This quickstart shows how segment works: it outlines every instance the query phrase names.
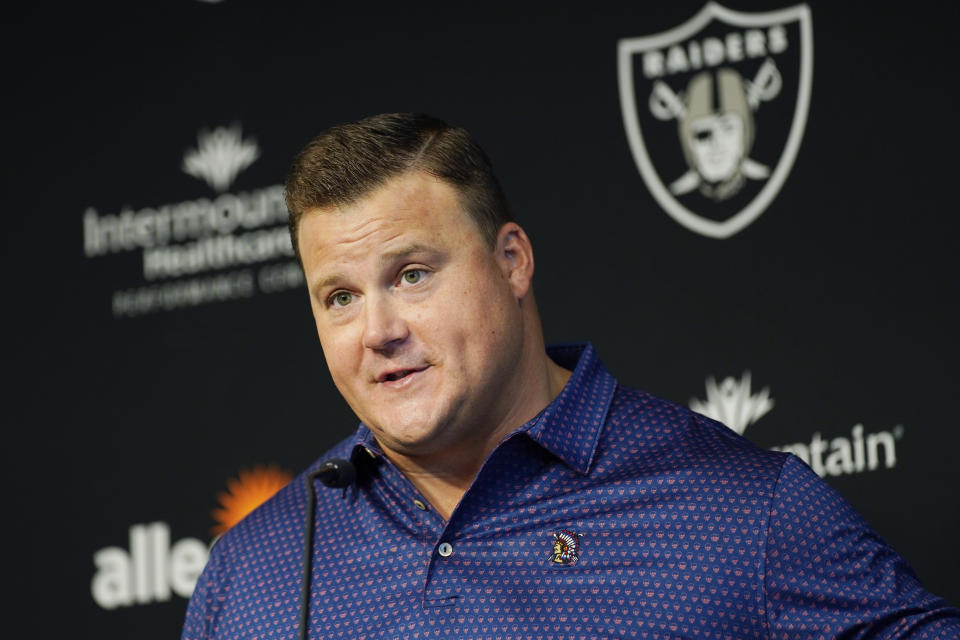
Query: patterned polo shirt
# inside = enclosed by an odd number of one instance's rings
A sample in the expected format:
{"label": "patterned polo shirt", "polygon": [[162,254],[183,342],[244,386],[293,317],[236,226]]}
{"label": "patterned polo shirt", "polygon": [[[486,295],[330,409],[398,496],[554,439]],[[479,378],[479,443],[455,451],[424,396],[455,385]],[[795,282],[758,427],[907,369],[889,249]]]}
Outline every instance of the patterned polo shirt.
{"label": "patterned polo shirt", "polygon": [[588,344],[551,348],[550,357],[574,373],[560,395],[538,415],[505,438],[491,454],[447,522],[388,460],[364,425],[216,543],[189,605],[183,639],[298,638],[299,628],[308,474],[328,458],[352,458],[357,468],[357,481],[346,489],[329,489],[316,482],[306,631],[309,638],[646,639],[960,637],[960,613],[923,589],[903,559],[872,531],[843,499],[794,456],[761,450],[722,425],[685,408],[617,384]]}

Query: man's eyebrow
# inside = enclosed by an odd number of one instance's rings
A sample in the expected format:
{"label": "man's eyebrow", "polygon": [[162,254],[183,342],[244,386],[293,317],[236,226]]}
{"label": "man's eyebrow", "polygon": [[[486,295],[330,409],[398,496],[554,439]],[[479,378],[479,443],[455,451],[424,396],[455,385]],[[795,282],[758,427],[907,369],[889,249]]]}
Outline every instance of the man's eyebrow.
{"label": "man's eyebrow", "polygon": [[337,282],[344,280],[345,276],[340,273],[332,273],[325,276],[314,283],[310,286],[313,290],[318,292],[328,287]]}
{"label": "man's eyebrow", "polygon": [[[421,243],[409,243],[392,248],[381,253],[378,257],[381,264],[388,263],[416,254],[431,254],[438,255],[439,251],[435,248]],[[339,272],[334,272],[324,276],[315,282],[312,286],[312,290],[319,291],[346,279],[346,275]]]}
{"label": "man's eyebrow", "polygon": [[409,243],[392,248],[381,253],[379,257],[381,263],[388,262],[414,254],[433,253],[437,253],[436,249],[427,245],[419,243]]}

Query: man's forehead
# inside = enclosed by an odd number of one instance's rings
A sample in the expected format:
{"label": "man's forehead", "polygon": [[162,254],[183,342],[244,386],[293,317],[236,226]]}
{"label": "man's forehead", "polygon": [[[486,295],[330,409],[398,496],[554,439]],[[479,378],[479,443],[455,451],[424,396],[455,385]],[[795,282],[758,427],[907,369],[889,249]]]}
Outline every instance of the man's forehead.
{"label": "man's forehead", "polygon": [[318,266],[334,263],[346,264],[355,263],[384,263],[403,257],[453,249],[456,243],[450,242],[451,233],[443,233],[437,227],[408,220],[399,215],[387,214],[364,220],[356,225],[325,224],[322,220],[307,226],[301,246],[304,260]]}
{"label": "man's forehead", "polygon": [[432,211],[420,206],[403,206],[399,204],[388,209],[320,211],[310,212],[304,216],[301,225],[301,249],[308,253],[323,254],[348,252],[354,247],[363,252],[389,256],[427,249],[447,238],[460,236],[462,229],[469,228],[470,221],[465,217],[461,220],[457,211]]}
{"label": "man's forehead", "polygon": [[420,213],[434,213],[455,212],[464,214],[464,221],[468,218],[461,204],[458,189],[443,179],[421,171],[410,171],[394,177],[355,198],[348,201],[309,209],[304,213],[300,221],[317,216],[331,216],[348,225],[352,219],[373,215],[402,218]]}
{"label": "man's forehead", "polygon": [[410,170],[389,178],[349,201],[331,208],[336,211],[352,211],[366,207],[395,208],[400,211],[415,208],[432,202],[459,206],[457,188],[442,178],[419,170]]}
{"label": "man's forehead", "polygon": [[410,172],[394,179],[354,202],[308,210],[300,219],[298,234],[302,253],[326,249],[334,245],[368,242],[386,244],[399,236],[418,236],[427,238],[442,234],[459,235],[470,232],[478,232],[476,224],[463,207],[456,189],[441,179],[421,172]]}
{"label": "man's forehead", "polygon": [[474,244],[467,234],[479,234],[469,215],[464,212],[452,187],[435,177],[421,174],[405,176],[359,201],[334,208],[319,208],[306,212],[300,222],[299,245],[303,262],[311,287],[321,287],[343,279],[358,268],[378,270],[401,259],[419,258],[424,261],[438,261],[458,249]]}

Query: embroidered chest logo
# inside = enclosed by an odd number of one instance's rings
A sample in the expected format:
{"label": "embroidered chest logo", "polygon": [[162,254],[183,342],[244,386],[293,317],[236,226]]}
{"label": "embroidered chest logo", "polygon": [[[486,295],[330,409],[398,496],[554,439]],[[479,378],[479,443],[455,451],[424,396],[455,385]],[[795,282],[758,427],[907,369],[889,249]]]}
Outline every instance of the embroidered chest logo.
{"label": "embroidered chest logo", "polygon": [[551,562],[562,565],[575,565],[579,560],[581,548],[580,541],[582,534],[567,530],[561,530],[558,532],[553,533],[553,543],[552,552],[549,557]]}

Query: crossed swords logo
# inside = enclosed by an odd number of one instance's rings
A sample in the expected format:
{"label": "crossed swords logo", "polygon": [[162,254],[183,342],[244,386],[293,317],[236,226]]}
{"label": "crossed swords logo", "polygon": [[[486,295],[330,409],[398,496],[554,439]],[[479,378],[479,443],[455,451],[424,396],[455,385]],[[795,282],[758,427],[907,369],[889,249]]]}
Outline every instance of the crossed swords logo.
{"label": "crossed swords logo", "polygon": [[[770,174],[770,168],[748,157],[753,136],[752,112],[758,110],[760,103],[775,99],[782,87],[782,77],[773,60],[767,57],[752,81],[743,79],[732,69],[720,69],[715,80],[706,72],[692,78],[687,92],[675,93],[662,79],[654,82],[648,105],[653,116],[662,121],[678,120],[679,132],[689,170],[668,186],[674,195],[683,195],[699,188],[707,195],[719,201],[734,194],[742,184],[743,177],[758,180],[767,178]],[[721,85],[717,93],[721,98],[710,108],[713,81]],[[710,183],[727,184],[725,188],[709,188]],[[722,104],[723,99],[732,104]]]}

